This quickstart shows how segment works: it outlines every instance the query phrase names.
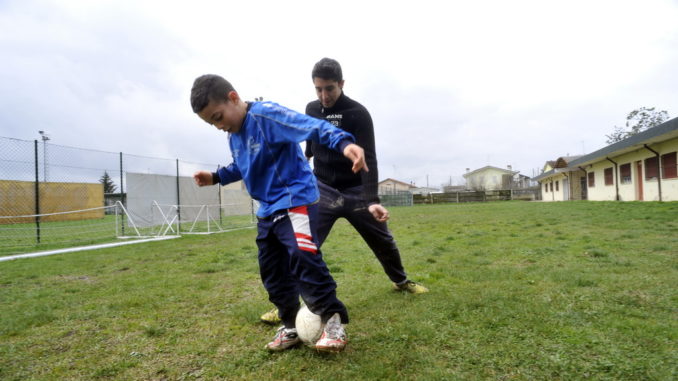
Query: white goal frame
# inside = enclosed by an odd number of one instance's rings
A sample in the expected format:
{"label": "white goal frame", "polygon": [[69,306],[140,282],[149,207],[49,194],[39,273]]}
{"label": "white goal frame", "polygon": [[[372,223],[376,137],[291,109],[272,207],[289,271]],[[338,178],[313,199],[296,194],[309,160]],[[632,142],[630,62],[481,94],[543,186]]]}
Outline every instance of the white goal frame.
{"label": "white goal frame", "polygon": [[[165,236],[169,230],[178,235],[206,235],[232,231],[237,230],[251,228],[255,227],[254,215],[252,211],[250,214],[250,226],[246,226],[227,229],[222,228],[221,224],[216,220],[210,212],[210,209],[216,209],[221,213],[222,208],[229,206],[239,206],[242,204],[232,204],[210,205],[206,204],[194,205],[186,205],[168,204],[162,205],[153,200],[153,208],[157,209],[161,215],[163,221],[158,236]],[[191,222],[190,230],[183,232],[180,231],[179,213],[182,208],[200,208]],[[207,231],[195,231],[196,223],[203,221],[207,223]],[[167,213],[163,212],[162,206],[170,207]],[[204,215],[202,221],[200,218]],[[172,215],[171,220],[168,218]],[[253,208],[253,200],[251,205]],[[216,225],[216,229],[212,228]]]}

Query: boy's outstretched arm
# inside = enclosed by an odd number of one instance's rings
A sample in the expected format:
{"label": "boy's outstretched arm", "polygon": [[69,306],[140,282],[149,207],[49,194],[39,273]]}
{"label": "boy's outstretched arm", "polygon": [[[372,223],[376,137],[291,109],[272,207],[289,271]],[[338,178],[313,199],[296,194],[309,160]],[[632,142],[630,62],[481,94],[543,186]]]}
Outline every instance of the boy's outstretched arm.
{"label": "boy's outstretched arm", "polygon": [[356,144],[351,143],[346,146],[343,150],[343,155],[353,162],[352,171],[356,173],[363,169],[367,172],[369,171],[366,163],[365,158],[364,150]]}
{"label": "boy's outstretched arm", "polygon": [[203,186],[212,185],[214,184],[213,180],[213,176],[211,172],[205,171],[198,171],[194,173],[193,177],[195,181],[198,186]]}

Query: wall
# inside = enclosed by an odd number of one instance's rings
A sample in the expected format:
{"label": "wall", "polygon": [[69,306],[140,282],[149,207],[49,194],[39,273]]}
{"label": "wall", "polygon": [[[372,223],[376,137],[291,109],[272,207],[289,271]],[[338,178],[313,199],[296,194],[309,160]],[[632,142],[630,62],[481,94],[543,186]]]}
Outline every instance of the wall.
{"label": "wall", "polygon": [[581,178],[587,176],[582,170],[579,170],[568,173],[570,185],[570,200],[582,200],[582,189]]}
{"label": "wall", "polygon": [[[40,214],[47,214],[104,207],[103,185],[99,183],[66,183],[48,182],[39,184],[40,208]],[[35,201],[35,182],[24,181],[0,180],[0,214],[4,216],[13,216],[32,215],[36,214]],[[41,217],[41,221],[45,222],[78,220],[100,218],[104,218],[104,208],[78,213],[61,214]],[[8,219],[2,218],[0,222],[4,224],[13,223],[23,223],[34,222],[35,218],[12,218]]]}
{"label": "wall", "polygon": [[[678,178],[667,179],[663,178],[661,180],[662,196],[662,201],[678,201]],[[657,179],[648,180],[644,180],[644,190],[645,200],[652,200],[659,200],[659,192],[658,190]],[[661,154],[664,154],[672,152],[678,152],[678,139],[674,139],[667,141],[660,144],[652,145],[650,147]],[[647,157],[654,155],[649,151],[646,150],[648,154]],[[649,199],[648,196],[653,198]],[[632,170],[632,175],[634,174]]]}
{"label": "wall", "polygon": [[[564,201],[563,180],[567,177],[562,173],[558,173],[541,180],[540,184],[542,195],[542,201]],[[548,192],[545,190],[545,186],[548,186]],[[553,183],[553,189],[551,189],[551,183]],[[558,186],[556,189],[556,182],[558,182]]]}
{"label": "wall", "polygon": [[[252,213],[252,200],[247,191],[242,181],[238,181],[221,187],[221,199],[222,211],[224,215],[244,215]],[[255,213],[257,208],[253,209]]]}
{"label": "wall", "polygon": [[385,180],[380,183],[379,182],[378,191],[379,194],[390,194],[396,192],[405,191],[409,191],[411,187],[409,185],[389,180]]}
{"label": "wall", "polygon": [[[659,201],[658,179],[645,180],[646,169],[644,160],[656,155],[645,148],[641,148],[632,152],[610,158],[617,163],[617,165],[613,180],[617,181],[619,174],[619,167],[624,164],[631,163],[631,182],[626,184],[619,182],[619,196],[621,201],[631,201],[639,199],[638,188],[638,181],[642,181],[643,197],[643,201]],[[586,168],[587,172],[594,171],[595,175],[595,188],[588,187],[588,200],[616,200],[616,192],[615,183],[606,186],[604,183],[604,169],[612,167],[614,170],[615,166],[611,161],[604,160],[596,163]],[[678,178],[669,179],[661,178],[662,196],[662,201],[678,201]],[[662,154],[678,151],[678,139],[673,139],[662,143],[649,145],[652,149]],[[642,161],[642,177],[638,179],[636,168],[636,161]]]}
{"label": "wall", "polygon": [[587,170],[587,174],[593,172],[595,179],[594,186],[592,187],[588,186],[588,200],[597,201],[612,201],[616,199],[616,193],[614,182],[610,185],[605,185],[604,172],[606,168],[615,167],[610,161],[605,160],[594,164],[585,169]]}
{"label": "wall", "polygon": [[503,176],[508,174],[506,171],[493,168],[486,168],[486,169],[468,176],[466,179],[468,188],[478,190],[490,190],[509,189],[511,177],[508,178],[508,184],[504,184],[505,182]]}
{"label": "wall", "polygon": [[476,191],[451,192],[437,193],[432,193],[425,195],[414,194],[412,197],[414,204],[428,204],[451,203],[476,202],[501,201],[510,200],[518,200],[531,201],[540,199],[540,191],[537,187],[532,189],[510,190]]}

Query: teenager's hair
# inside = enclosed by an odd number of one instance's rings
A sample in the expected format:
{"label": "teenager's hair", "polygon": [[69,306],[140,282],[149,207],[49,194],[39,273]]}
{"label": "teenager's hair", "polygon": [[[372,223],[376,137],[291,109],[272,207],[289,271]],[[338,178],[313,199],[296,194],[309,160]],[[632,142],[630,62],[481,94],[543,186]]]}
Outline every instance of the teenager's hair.
{"label": "teenager's hair", "polygon": [[208,104],[210,100],[215,101],[227,101],[228,99],[227,94],[235,90],[231,83],[222,77],[214,74],[205,74],[195,79],[191,92],[191,105],[194,112],[198,113],[204,109]]}
{"label": "teenager's hair", "polygon": [[323,79],[327,80],[331,80],[339,82],[343,80],[342,70],[339,62],[333,59],[329,58],[323,58],[315,64],[312,73],[312,79],[317,77]]}

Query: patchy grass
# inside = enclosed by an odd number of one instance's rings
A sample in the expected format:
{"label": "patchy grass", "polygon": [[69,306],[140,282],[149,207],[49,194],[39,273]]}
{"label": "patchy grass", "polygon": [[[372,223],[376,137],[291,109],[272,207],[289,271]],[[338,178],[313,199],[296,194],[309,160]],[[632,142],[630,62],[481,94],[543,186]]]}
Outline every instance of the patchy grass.
{"label": "patchy grass", "polygon": [[[122,219],[114,215],[107,215],[101,218],[71,221],[41,222],[39,227],[34,223],[0,224],[0,257],[20,254],[90,245],[121,242],[120,236],[136,237],[151,236],[157,236],[167,229],[167,225],[158,225],[147,227],[134,227],[125,220],[124,227]],[[179,227],[181,233],[217,231],[221,229],[226,230],[254,226],[253,216],[247,215],[228,216],[223,215],[218,220],[202,221],[182,221]],[[169,235],[174,234],[177,224],[173,222],[172,229],[167,231]]]}
{"label": "patchy grass", "polygon": [[339,286],[338,292],[351,314],[348,349],[340,355],[324,356],[304,347],[274,355],[262,350],[276,329],[259,323],[258,316],[271,308],[259,279],[253,229],[47,257],[0,262],[0,379],[165,380],[215,379],[244,380],[376,379],[431,380],[561,380],[584,379],[611,380],[675,380],[678,361],[677,351],[678,203],[563,202],[559,203],[496,202],[392,208],[391,228],[397,238],[409,276],[431,288],[431,293],[416,296],[394,292],[374,256],[347,223],[339,221],[322,250]]}

